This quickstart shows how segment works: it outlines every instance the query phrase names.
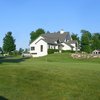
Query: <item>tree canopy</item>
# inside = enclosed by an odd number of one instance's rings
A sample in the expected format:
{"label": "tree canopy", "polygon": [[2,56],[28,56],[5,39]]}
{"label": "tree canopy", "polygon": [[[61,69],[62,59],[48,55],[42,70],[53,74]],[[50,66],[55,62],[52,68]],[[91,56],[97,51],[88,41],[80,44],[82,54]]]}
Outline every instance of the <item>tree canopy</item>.
{"label": "tree canopy", "polygon": [[100,49],[100,33],[94,33],[92,37],[92,48],[93,50],[98,49]]}
{"label": "tree canopy", "polygon": [[89,53],[94,50],[96,49],[100,49],[100,33],[90,33],[90,32],[85,30],[81,30],[82,35],[81,38],[81,51],[85,51],[85,52]]}
{"label": "tree canopy", "polygon": [[42,34],[46,34],[45,33],[44,29],[40,28],[38,29],[34,32],[33,30],[30,34],[30,44],[32,42]]}
{"label": "tree canopy", "polygon": [[3,52],[2,48],[0,46],[0,54],[4,53]]}
{"label": "tree canopy", "polygon": [[79,34],[72,33],[71,38],[72,36],[72,40],[77,40],[79,44],[80,41],[78,35]]}
{"label": "tree canopy", "polygon": [[15,40],[12,35],[12,32],[8,32],[5,36],[3,40],[3,49],[4,53],[9,53],[15,50],[16,49]]}
{"label": "tree canopy", "polygon": [[21,48],[20,47],[18,52],[20,56],[24,51],[25,50]]}
{"label": "tree canopy", "polygon": [[82,35],[81,38],[81,51],[83,51],[89,53],[91,52],[91,42],[92,36],[90,32],[85,30],[81,30]]}

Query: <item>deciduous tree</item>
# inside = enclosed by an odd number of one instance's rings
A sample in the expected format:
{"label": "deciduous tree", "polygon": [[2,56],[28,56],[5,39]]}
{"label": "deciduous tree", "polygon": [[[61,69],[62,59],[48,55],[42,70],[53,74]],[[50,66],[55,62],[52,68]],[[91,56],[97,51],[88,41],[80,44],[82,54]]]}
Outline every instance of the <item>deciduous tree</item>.
{"label": "deciduous tree", "polygon": [[82,35],[81,38],[81,51],[83,51],[89,53],[91,52],[91,45],[92,37],[90,32],[85,30],[81,30]]}
{"label": "deciduous tree", "polygon": [[40,28],[38,29],[34,32],[33,30],[30,34],[30,44],[32,42],[42,34],[46,34],[45,33],[44,29]]}
{"label": "deciduous tree", "polygon": [[100,33],[94,33],[92,37],[92,50],[99,49],[100,49]]}

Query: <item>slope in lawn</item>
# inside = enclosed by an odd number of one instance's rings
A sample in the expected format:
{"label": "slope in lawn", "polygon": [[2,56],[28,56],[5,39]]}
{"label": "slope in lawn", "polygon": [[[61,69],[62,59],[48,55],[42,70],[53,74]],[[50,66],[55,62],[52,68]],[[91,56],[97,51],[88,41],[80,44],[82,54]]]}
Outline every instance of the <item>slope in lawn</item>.
{"label": "slope in lawn", "polygon": [[[5,97],[9,99],[7,100],[99,100],[100,98],[100,65],[97,59],[97,63],[90,62],[79,60],[74,60],[64,54],[57,54],[53,55],[50,55],[46,57],[38,58],[27,59],[19,63],[11,63],[5,62],[0,65],[0,95]],[[15,58],[13,59],[17,59],[19,58]]]}

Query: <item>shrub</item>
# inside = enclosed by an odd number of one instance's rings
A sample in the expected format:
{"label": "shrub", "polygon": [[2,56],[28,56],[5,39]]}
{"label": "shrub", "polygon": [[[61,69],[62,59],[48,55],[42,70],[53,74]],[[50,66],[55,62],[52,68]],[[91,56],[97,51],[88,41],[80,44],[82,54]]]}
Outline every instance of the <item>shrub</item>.
{"label": "shrub", "polygon": [[59,51],[58,49],[48,49],[48,54],[52,54],[56,52],[60,52]]}
{"label": "shrub", "polygon": [[62,50],[62,53],[75,53],[75,51],[69,50]]}
{"label": "shrub", "polygon": [[[60,52],[59,51],[58,49],[48,49],[48,54],[52,54],[56,52]],[[62,50],[62,53],[75,53],[75,51],[69,50]]]}

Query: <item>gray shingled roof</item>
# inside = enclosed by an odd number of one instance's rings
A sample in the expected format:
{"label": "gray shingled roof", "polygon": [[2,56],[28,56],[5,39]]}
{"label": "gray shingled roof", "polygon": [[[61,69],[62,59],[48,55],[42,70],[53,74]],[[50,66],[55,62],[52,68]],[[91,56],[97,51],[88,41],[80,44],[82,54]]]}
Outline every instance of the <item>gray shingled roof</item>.
{"label": "gray shingled roof", "polygon": [[64,43],[66,44],[72,48],[74,48],[74,46],[73,46],[69,43]]}
{"label": "gray shingled roof", "polygon": [[70,40],[72,41],[68,41],[68,43],[72,44],[73,43],[77,43],[77,40]]}
{"label": "gray shingled roof", "polygon": [[65,32],[62,34],[59,32],[55,33],[52,33],[42,34],[42,38],[43,36],[45,40],[47,43],[56,44],[54,43],[58,41],[58,39],[61,43],[64,42],[66,41],[64,40],[71,40],[70,34],[67,32]]}

